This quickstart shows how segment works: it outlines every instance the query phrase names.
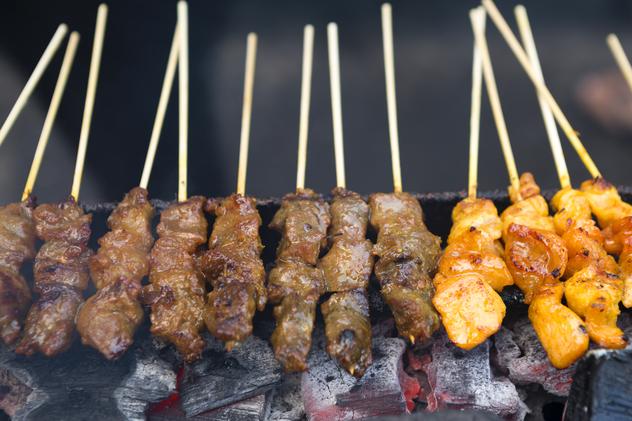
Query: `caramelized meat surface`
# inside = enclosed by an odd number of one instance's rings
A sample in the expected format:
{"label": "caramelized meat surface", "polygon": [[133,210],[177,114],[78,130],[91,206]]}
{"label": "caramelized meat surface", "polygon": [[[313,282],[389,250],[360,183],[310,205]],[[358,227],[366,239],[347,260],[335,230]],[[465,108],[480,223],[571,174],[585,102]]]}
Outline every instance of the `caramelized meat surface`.
{"label": "caramelized meat surface", "polygon": [[92,346],[109,359],[117,359],[132,345],[135,331],[142,321],[143,312],[139,299],[142,279],[149,273],[149,254],[153,241],[151,226],[154,210],[148,199],[148,191],[138,187],[131,190],[108,218],[108,226],[110,231],[99,240],[100,247],[96,255],[91,258],[89,266],[92,279],[98,291],[86,301],[77,315],[77,329],[84,345]]}
{"label": "caramelized meat surface", "polygon": [[200,334],[204,324],[204,278],[196,263],[196,252],[206,241],[208,226],[203,210],[205,198],[197,196],[170,206],[162,212],[157,231],[159,237],[151,250],[149,279],[150,284],[143,288],[143,301],[151,306],[151,333],[173,344],[188,363],[199,358],[204,347],[204,341]]}
{"label": "caramelized meat surface", "polygon": [[0,207],[0,337],[5,344],[11,344],[16,341],[19,336],[25,316],[31,301],[31,294],[28,284],[20,272],[20,268],[25,261],[30,260],[35,256],[35,227],[32,217],[33,203],[30,199],[24,202],[15,203]]}
{"label": "caramelized meat surface", "polygon": [[275,305],[274,314],[277,324],[271,340],[277,358],[287,371],[304,371],[307,367],[306,359],[311,345],[316,309],[320,295],[325,292],[325,283],[322,270],[316,266],[321,248],[325,246],[327,229],[330,222],[329,207],[322,197],[311,190],[305,189],[293,194],[286,195],[272,221],[270,227],[280,232],[282,236],[277,252],[276,265],[269,274],[268,291],[268,299]]}
{"label": "caramelized meat surface", "polygon": [[260,255],[263,248],[259,234],[261,219],[256,207],[255,199],[235,194],[220,202],[210,201],[207,206],[208,211],[215,214],[216,218],[209,242],[209,249],[203,256],[201,261],[207,280],[212,285],[212,290],[208,295],[204,320],[207,327],[212,334],[225,342],[228,349],[248,338],[252,333],[252,320],[256,310],[263,311],[267,300],[267,292],[265,288],[265,270]]}
{"label": "caramelized meat surface", "polygon": [[380,283],[382,295],[393,313],[400,336],[409,339],[414,342],[428,339],[439,326],[439,317],[431,302],[434,290],[430,274],[435,271],[440,251],[440,239],[428,231],[424,223],[422,209],[416,198],[409,194],[401,193],[377,193],[370,196],[369,203],[371,213],[370,222],[378,233],[377,243],[372,250],[377,259],[375,266],[375,274]]}
{"label": "caramelized meat surface", "polygon": [[44,243],[37,254],[34,266],[35,292],[40,295],[28,313],[23,336],[16,349],[17,353],[29,355],[39,352],[50,357],[65,351],[71,346],[75,324],[75,318],[78,308],[83,301],[82,293],[86,289],[89,279],[88,262],[93,253],[88,247],[91,230],[90,225],[92,218],[91,214],[85,214],[71,196],[67,201],[57,204],[46,204],[38,206],[33,213],[37,235]]}

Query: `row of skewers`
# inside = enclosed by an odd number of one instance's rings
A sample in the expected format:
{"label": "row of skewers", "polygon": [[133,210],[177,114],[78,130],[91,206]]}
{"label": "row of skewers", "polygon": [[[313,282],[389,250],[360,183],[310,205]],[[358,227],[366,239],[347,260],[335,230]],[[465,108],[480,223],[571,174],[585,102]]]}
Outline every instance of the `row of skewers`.
{"label": "row of skewers", "polygon": [[[372,193],[368,201],[346,188],[337,25],[327,25],[337,184],[330,203],[305,186],[305,175],[314,34],[313,26],[305,26],[296,191],[285,196],[270,226],[282,234],[275,265],[267,278],[261,257],[260,220],[255,199],[245,194],[250,122],[257,42],[256,34],[248,34],[237,192],[222,200],[187,196],[188,44],[188,14],[186,2],[178,2],[178,18],[140,186],[129,191],[108,219],[109,232],[100,239],[96,255],[88,247],[91,217],[77,205],[108,11],[105,5],[99,7],[84,116],[71,196],[65,202],[36,206],[31,194],[78,42],[78,34],[72,33],[22,201],[0,208],[0,335],[5,344],[17,343],[16,353],[54,356],[69,349],[76,328],[84,344],[97,348],[108,360],[120,357],[131,345],[144,316],[142,305],[151,306],[151,333],[173,344],[188,363],[201,357],[204,326],[229,349],[245,341],[253,332],[253,316],[271,302],[277,324],[271,338],[275,354],[287,371],[306,370],[317,308],[321,301],[328,351],[349,373],[360,377],[371,363],[371,328],[366,288],[374,272],[383,298],[392,311],[399,334],[412,343],[427,341],[442,323],[450,339],[462,349],[473,349],[500,329],[506,310],[498,292],[514,283],[523,291],[532,324],[554,367],[566,368],[586,352],[590,340],[605,348],[622,348],[627,342],[616,325],[620,302],[632,307],[632,206],[623,202],[614,188],[603,179],[543,81],[525,9],[519,6],[516,11],[524,46],[520,44],[491,0],[483,0],[483,6],[469,13],[475,37],[471,112],[469,196],[455,207],[446,250],[441,254],[440,239],[427,229],[417,198],[403,191],[399,159],[391,6],[382,5],[382,19],[389,129],[394,185],[393,193]],[[557,210],[553,217],[531,174],[518,176],[485,39],[485,13],[491,17],[535,85],[562,186],[550,203]],[[148,182],[177,68],[179,85],[179,167],[178,200],[161,213],[155,242],[150,227],[155,211],[148,197]],[[491,201],[476,196],[481,90],[484,79],[509,173],[511,206],[500,215]],[[594,178],[572,190],[554,120],[559,123]],[[36,299],[31,306],[31,292],[19,268],[33,256]],[[25,101],[22,94],[0,133],[1,143]],[[67,29],[61,26],[42,60],[53,55]],[[215,220],[206,250],[208,224],[205,213],[214,214]],[[83,302],[89,278],[94,282],[97,292]],[[366,235],[369,223],[378,233],[375,246]],[[35,237],[45,242],[35,255]],[[25,91],[35,88],[30,79]]]}

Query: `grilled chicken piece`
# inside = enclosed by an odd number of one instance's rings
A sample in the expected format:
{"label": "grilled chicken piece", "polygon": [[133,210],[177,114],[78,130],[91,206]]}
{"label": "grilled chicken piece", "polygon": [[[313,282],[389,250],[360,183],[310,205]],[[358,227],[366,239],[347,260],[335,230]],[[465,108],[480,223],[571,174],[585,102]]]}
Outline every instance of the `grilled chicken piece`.
{"label": "grilled chicken piece", "polygon": [[20,273],[20,268],[25,261],[33,259],[35,255],[35,240],[36,234],[32,214],[34,203],[30,198],[23,202],[15,203],[0,207],[0,336],[3,342],[8,345],[13,343],[18,339],[26,313],[31,302],[31,294],[30,289],[25,279]]}
{"label": "grilled chicken piece", "polygon": [[200,333],[204,325],[204,278],[196,263],[196,252],[206,241],[208,224],[203,211],[205,198],[197,196],[170,206],[162,212],[157,231],[159,238],[155,243],[150,254],[149,285],[145,286],[142,293],[144,302],[151,305],[151,333],[173,344],[188,363],[199,358],[205,345]]}
{"label": "grilled chicken piece", "polygon": [[431,302],[434,291],[431,276],[435,270],[440,252],[440,239],[428,231],[424,223],[422,210],[418,200],[408,193],[378,193],[371,195],[369,200],[371,225],[378,231],[377,243],[373,249],[373,253],[378,259],[375,265],[375,274],[381,285],[381,293],[393,313],[398,330],[399,335],[414,342],[427,340],[439,327],[439,317]]}
{"label": "grilled chicken piece", "polygon": [[17,346],[16,353],[30,355],[39,352],[50,357],[65,351],[71,346],[77,310],[83,301],[82,293],[87,287],[89,279],[88,260],[94,253],[87,247],[91,232],[90,225],[92,218],[91,214],[85,214],[71,196],[67,201],[57,204],[44,204],[37,207],[33,213],[37,235],[44,243],[37,254],[34,265],[35,291],[39,296],[36,302],[32,305],[27,317],[23,336]]}
{"label": "grilled chicken piece", "polygon": [[217,215],[209,242],[209,248],[200,261],[208,281],[213,289],[208,295],[205,316],[206,326],[213,335],[226,342],[226,348],[229,349],[248,338],[252,333],[252,320],[256,310],[263,311],[267,300],[267,292],[265,286],[265,271],[260,255],[263,248],[259,234],[261,219],[257,210],[255,199],[235,194],[220,202],[212,200],[207,203],[207,211]]}
{"label": "grilled chicken piece", "polygon": [[524,173],[520,178],[520,201],[517,192],[510,188],[510,196],[514,203],[503,212],[501,216],[505,246],[505,260],[515,282],[525,295],[525,303],[530,304],[529,317],[540,340],[553,366],[557,368],[564,368],[569,366],[587,351],[589,341],[586,326],[579,316],[561,303],[564,287],[559,278],[565,273],[568,257],[567,250],[562,239],[555,232],[555,226],[553,218],[549,216],[546,201],[539,193],[539,189],[531,173]]}
{"label": "grilled chicken piece", "polygon": [[366,237],[369,209],[364,200],[356,193],[341,188],[337,188],[332,191],[333,198],[331,206],[331,224],[329,228],[330,250],[320,261],[319,266],[323,271],[327,291],[333,294],[321,307],[324,317],[328,353],[333,357],[348,371],[357,377],[361,377],[372,361],[371,346],[371,327],[369,317],[369,310],[366,290],[373,267],[372,244]]}
{"label": "grilled chicken piece", "polygon": [[77,329],[84,345],[92,346],[108,359],[115,359],[123,355],[133,342],[134,335],[143,318],[143,310],[139,301],[142,279],[149,273],[149,253],[154,241],[150,225],[154,215],[154,209],[148,199],[148,193],[145,189],[138,187],[131,190],[108,218],[108,226],[110,231],[99,240],[100,247],[96,255],[90,259],[90,271],[92,279],[98,291],[84,303],[77,316]]}
{"label": "grilled chicken piece", "polygon": [[441,315],[442,322],[451,341],[461,348],[469,350],[477,346],[499,330],[507,308],[496,291],[500,291],[506,286],[514,283],[506,266],[497,243],[501,236],[501,222],[494,204],[490,200],[466,198],[457,204],[452,213],[453,224],[448,240],[448,246],[439,262],[439,270],[434,279],[435,293],[433,300],[434,306]]}
{"label": "grilled chicken piece", "polygon": [[275,215],[269,227],[281,232],[282,237],[278,247],[276,265],[269,274],[268,291],[268,300],[275,305],[274,314],[277,324],[271,338],[276,357],[281,363],[286,371],[304,371],[307,367],[307,356],[311,346],[316,309],[320,295],[325,292],[325,283],[322,270],[316,266],[321,249],[326,245],[326,232],[330,222],[329,207],[322,197],[311,190],[305,189],[284,197],[280,208]]}

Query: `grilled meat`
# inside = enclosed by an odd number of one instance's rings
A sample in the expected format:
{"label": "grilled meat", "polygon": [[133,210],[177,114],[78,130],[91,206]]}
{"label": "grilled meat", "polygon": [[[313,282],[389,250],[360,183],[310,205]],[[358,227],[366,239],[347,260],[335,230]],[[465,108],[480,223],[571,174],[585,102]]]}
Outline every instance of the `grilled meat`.
{"label": "grilled meat", "polygon": [[277,324],[271,338],[276,357],[287,371],[304,371],[307,367],[306,359],[311,346],[311,337],[314,324],[316,309],[320,295],[325,292],[325,283],[322,270],[316,266],[321,249],[326,245],[326,232],[330,222],[329,207],[322,197],[311,190],[305,189],[284,197],[280,208],[269,226],[283,234],[277,252],[276,265],[269,274],[268,291],[268,299],[275,305],[274,314]]}
{"label": "grilled meat", "polygon": [[98,350],[108,359],[115,359],[121,356],[133,343],[134,334],[143,319],[143,310],[139,301],[142,279],[149,273],[149,254],[153,241],[151,226],[154,210],[148,199],[148,193],[145,189],[138,187],[131,190],[108,218],[108,226],[111,230],[99,240],[100,247],[96,255],[90,259],[90,269],[91,277],[98,290],[81,308],[77,317],[77,329],[82,339],[83,344],[91,346]]}
{"label": "grilled meat", "polygon": [[372,244],[366,237],[369,208],[363,199],[356,193],[337,187],[333,192],[333,200],[331,206],[331,224],[329,228],[330,248],[327,254],[320,260],[319,265],[323,272],[327,291],[334,293],[321,307],[324,317],[328,353],[339,361],[342,366],[355,376],[361,377],[372,361],[371,348],[371,330],[368,303],[366,290],[373,267]]}
{"label": "grilled meat", "polygon": [[31,301],[31,294],[28,284],[20,272],[20,268],[25,261],[32,259],[35,255],[35,228],[32,215],[34,205],[32,199],[0,207],[0,336],[5,344],[12,344],[19,336],[25,316]]}
{"label": "grilled meat", "polygon": [[29,355],[39,352],[50,357],[65,351],[71,346],[77,310],[83,300],[82,292],[87,288],[89,277],[88,262],[93,253],[87,246],[91,233],[90,225],[92,218],[91,214],[85,214],[71,196],[67,201],[57,204],[46,204],[38,206],[33,213],[37,235],[44,243],[37,254],[34,265],[35,291],[39,296],[37,300],[31,307],[26,320],[24,333],[16,349],[17,353]]}
{"label": "grilled meat", "polygon": [[501,236],[502,224],[495,206],[489,199],[466,198],[458,203],[452,213],[453,224],[448,240],[448,245],[439,262],[439,270],[433,281],[436,289],[433,299],[433,304],[442,317],[442,322],[451,341],[461,348],[469,350],[477,346],[499,330],[507,308],[496,291],[500,291],[506,286],[514,283],[505,263],[498,242]]}
{"label": "grilled meat", "polygon": [[204,341],[200,334],[204,324],[204,301],[205,289],[203,276],[197,265],[196,254],[198,250],[206,241],[208,224],[203,211],[205,198],[197,196],[170,206],[162,212],[157,231],[159,237],[151,250],[149,279],[150,284],[143,288],[143,301],[151,306],[151,333],[173,344],[188,363],[199,358],[204,347]]}
{"label": "grilled meat", "polygon": [[378,233],[377,243],[373,249],[373,253],[378,259],[375,265],[375,274],[380,283],[382,295],[393,313],[400,336],[415,341],[428,339],[439,326],[439,317],[431,302],[434,291],[431,276],[435,269],[441,251],[439,238],[428,231],[424,223],[421,205],[410,193],[377,193],[370,196],[369,203],[371,213],[370,222]]}
{"label": "grilled meat", "polygon": [[235,194],[220,202],[216,201],[208,201],[207,210],[217,216],[208,244],[210,249],[202,256],[201,265],[213,290],[208,294],[204,319],[207,327],[214,336],[226,342],[227,349],[231,349],[236,344],[242,342],[252,334],[252,320],[256,310],[263,311],[267,300],[267,292],[265,286],[265,270],[260,255],[263,248],[259,234],[261,219],[257,210],[255,199]]}

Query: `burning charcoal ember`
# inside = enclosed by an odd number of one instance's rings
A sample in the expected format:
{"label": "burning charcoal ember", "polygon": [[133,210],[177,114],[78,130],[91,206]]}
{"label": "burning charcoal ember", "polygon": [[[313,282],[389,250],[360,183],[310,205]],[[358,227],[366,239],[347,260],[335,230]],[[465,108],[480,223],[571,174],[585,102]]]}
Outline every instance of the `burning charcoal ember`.
{"label": "burning charcoal ember", "polygon": [[458,348],[451,343],[445,334],[441,334],[434,342],[432,348],[432,361],[426,365],[424,369],[428,377],[430,388],[428,395],[428,410],[432,412],[443,408],[480,410],[494,413],[506,419],[515,420],[523,420],[528,410],[520,398],[514,385],[506,378],[493,376],[490,360],[490,344],[489,340],[470,351],[465,351]]}
{"label": "burning charcoal ember", "polygon": [[230,351],[226,351],[222,342],[206,334],[207,345],[200,360],[190,365],[186,365],[180,391],[182,408],[188,417],[193,416],[263,394],[272,389],[281,381],[281,366],[275,359],[273,351],[267,342],[253,336],[249,337],[242,345]]}
{"label": "burning charcoal ember", "polygon": [[371,418],[367,421],[429,421],[501,421],[501,418],[493,414],[487,413],[486,412],[472,411],[445,410],[434,413],[418,413],[402,416]]}
{"label": "burning charcoal ember", "polygon": [[522,385],[532,383],[539,384],[548,392],[557,396],[568,396],[573,374],[575,370],[575,364],[565,369],[560,370],[553,367],[548,359],[544,350],[529,320],[526,318],[519,321],[514,325],[513,332],[503,327],[494,338],[495,347],[497,351],[496,362],[502,370],[508,373],[508,377],[513,383]]}
{"label": "burning charcoal ember", "polygon": [[618,351],[592,350],[577,365],[577,371],[571,387],[566,407],[564,419],[569,421],[606,420],[618,421],[629,420],[632,413],[632,383],[630,379],[632,375],[632,349]]}
{"label": "burning charcoal ember", "polygon": [[406,382],[408,377],[403,369],[402,358],[406,345],[401,339],[391,338],[374,338],[372,343],[373,363],[367,370],[362,378],[356,379],[337,365],[319,345],[311,354],[309,361],[309,370],[302,375],[301,385],[304,405],[308,419],[313,421],[328,420],[348,420],[385,415],[399,415],[407,413],[406,400],[402,383]]}
{"label": "burning charcoal ember", "polygon": [[285,374],[281,383],[274,392],[271,404],[270,413],[266,421],[294,421],[304,419],[305,415],[305,411],[302,398],[301,389],[301,373]]}

